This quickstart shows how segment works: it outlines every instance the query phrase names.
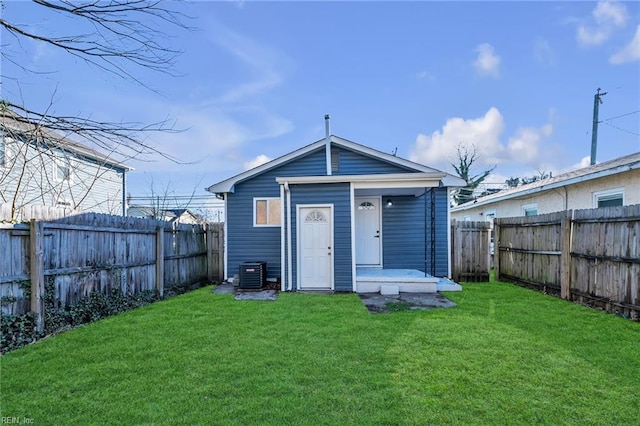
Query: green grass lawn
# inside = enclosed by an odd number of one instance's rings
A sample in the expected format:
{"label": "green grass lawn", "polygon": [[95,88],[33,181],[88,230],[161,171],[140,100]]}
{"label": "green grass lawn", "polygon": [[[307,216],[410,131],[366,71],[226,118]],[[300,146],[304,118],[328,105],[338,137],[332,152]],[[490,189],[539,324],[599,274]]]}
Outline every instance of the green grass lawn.
{"label": "green grass lawn", "polygon": [[205,288],[76,329],[1,357],[1,416],[33,419],[33,424],[196,424],[320,425],[393,424],[637,424],[640,404],[640,324],[508,284],[465,284],[463,292],[446,294],[459,305],[450,309],[370,314],[356,295],[281,294],[277,302],[235,301],[232,295],[218,295]]}

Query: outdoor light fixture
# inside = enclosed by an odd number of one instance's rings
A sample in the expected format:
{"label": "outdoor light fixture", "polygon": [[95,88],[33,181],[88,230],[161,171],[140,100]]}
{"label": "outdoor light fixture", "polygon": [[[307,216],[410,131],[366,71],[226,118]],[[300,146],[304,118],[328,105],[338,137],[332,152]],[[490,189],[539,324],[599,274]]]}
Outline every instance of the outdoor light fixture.
{"label": "outdoor light fixture", "polygon": [[388,199],[387,202],[387,207],[389,207],[393,206],[393,203],[391,199]]}

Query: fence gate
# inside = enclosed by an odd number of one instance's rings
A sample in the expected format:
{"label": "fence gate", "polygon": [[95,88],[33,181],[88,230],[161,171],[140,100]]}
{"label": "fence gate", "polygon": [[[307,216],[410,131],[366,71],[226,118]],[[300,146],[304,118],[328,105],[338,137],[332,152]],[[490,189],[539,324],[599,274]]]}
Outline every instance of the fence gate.
{"label": "fence gate", "polygon": [[452,263],[452,277],[455,282],[484,282],[489,281],[490,277],[491,226],[490,222],[482,221],[460,221],[452,220],[451,229],[451,245],[452,251],[451,255]]}

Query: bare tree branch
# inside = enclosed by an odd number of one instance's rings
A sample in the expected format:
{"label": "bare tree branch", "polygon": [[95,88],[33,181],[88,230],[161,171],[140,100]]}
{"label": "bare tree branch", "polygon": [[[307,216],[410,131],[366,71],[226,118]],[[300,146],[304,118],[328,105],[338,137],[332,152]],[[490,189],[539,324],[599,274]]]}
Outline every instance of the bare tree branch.
{"label": "bare tree branch", "polygon": [[167,73],[171,75],[178,75],[174,67],[176,59],[182,52],[159,42],[169,37],[156,26],[163,22],[185,29],[191,29],[182,22],[188,16],[164,7],[161,1],[135,0],[90,1],[84,3],[68,1],[53,2],[41,0],[32,0],[37,4],[66,17],[75,18],[86,25],[90,31],[82,34],[60,35],[38,33],[27,25],[19,25],[0,18],[0,25],[17,38],[26,38],[53,46],[117,76],[128,79],[147,87],[128,67],[132,65]]}
{"label": "bare tree branch", "polygon": [[468,184],[464,187],[459,189],[453,198],[456,205],[472,200],[474,191],[496,167],[495,165],[489,169],[485,170],[481,173],[476,175],[471,175],[471,167],[478,161],[479,157],[475,145],[468,146],[460,142],[457,148],[457,158],[456,163],[450,163],[460,178]]}

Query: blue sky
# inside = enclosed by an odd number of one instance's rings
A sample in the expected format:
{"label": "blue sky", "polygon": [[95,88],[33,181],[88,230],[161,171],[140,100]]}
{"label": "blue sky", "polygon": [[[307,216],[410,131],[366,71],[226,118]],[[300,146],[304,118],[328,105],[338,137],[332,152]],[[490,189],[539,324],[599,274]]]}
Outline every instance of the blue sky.
{"label": "blue sky", "polygon": [[[160,158],[128,161],[135,169],[128,178],[132,195],[149,195],[151,180],[156,187],[170,186],[178,193],[204,193],[203,188],[268,159],[272,159],[324,137],[324,114],[331,114],[331,133],[388,153],[397,149],[398,155],[451,173],[458,143],[474,144],[481,156],[476,170],[497,165],[489,181],[498,183],[511,176],[531,176],[542,170],[556,174],[588,163],[591,141],[593,98],[598,87],[607,92],[600,107],[598,162],[640,151],[640,2],[204,2],[172,5],[193,18],[185,22],[197,30],[186,31],[168,26],[163,29],[169,36],[163,43],[184,50],[176,65],[179,78],[134,68],[133,72],[155,91],[115,78],[49,47],[26,41],[20,47],[3,33],[3,49],[8,42],[20,61],[47,74],[21,75],[18,80],[3,78],[2,97],[20,99],[33,108],[51,106],[57,113],[88,115],[96,119],[153,122],[170,116],[184,132],[153,135],[148,142],[190,164],[174,164]],[[59,23],[39,6],[5,0],[4,19],[29,24],[44,31]],[[2,75],[19,75],[20,71],[5,60]]]}

